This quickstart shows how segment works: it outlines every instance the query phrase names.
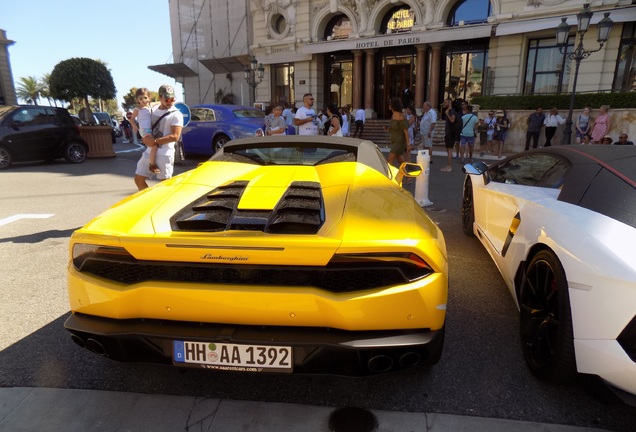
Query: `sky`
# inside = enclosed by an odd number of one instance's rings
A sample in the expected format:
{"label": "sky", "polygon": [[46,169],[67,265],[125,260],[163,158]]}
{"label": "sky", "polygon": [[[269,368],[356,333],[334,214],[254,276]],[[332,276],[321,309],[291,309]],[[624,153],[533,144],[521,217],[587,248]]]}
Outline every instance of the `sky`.
{"label": "sky", "polygon": [[[120,111],[123,97],[133,87],[146,87],[155,92],[163,83],[174,85],[177,100],[182,100],[182,88],[173,78],[150,70],[148,66],[173,62],[168,0],[0,0],[0,29],[5,29],[7,39],[14,41],[8,48],[13,78],[16,89],[21,77],[35,76],[39,80],[45,73],[50,73],[58,62],[76,57],[85,57],[105,62],[112,75],[117,92],[117,100]],[[45,99],[38,102],[43,105],[48,104]]]}

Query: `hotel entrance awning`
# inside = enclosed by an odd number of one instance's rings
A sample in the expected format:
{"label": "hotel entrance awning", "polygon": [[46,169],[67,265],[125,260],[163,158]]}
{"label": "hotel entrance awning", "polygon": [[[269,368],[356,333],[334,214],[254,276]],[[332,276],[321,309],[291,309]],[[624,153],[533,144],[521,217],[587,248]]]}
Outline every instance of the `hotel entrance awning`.
{"label": "hotel entrance awning", "polygon": [[175,79],[185,77],[193,77],[199,74],[183,63],[172,63],[170,64],[164,64],[160,65],[148,66],[149,69],[166,75]]}
{"label": "hotel entrance awning", "polygon": [[214,58],[199,60],[200,63],[214,74],[225,74],[229,73],[242,72],[244,68],[249,67],[250,59],[249,55],[241,55],[237,56],[220,58]]}

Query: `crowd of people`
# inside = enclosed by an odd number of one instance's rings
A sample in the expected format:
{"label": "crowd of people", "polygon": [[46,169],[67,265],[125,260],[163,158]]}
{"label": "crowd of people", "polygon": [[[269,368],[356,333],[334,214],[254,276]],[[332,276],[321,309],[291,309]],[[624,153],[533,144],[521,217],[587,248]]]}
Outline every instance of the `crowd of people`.
{"label": "crowd of people", "polygon": [[[316,109],[314,96],[309,93],[303,95],[303,105],[298,108],[286,102],[279,104],[271,104],[265,109],[266,135],[270,135],[285,132],[271,128],[272,121],[278,116],[277,111],[280,110],[280,116],[287,126],[294,126],[296,133],[300,135],[320,135],[361,137],[364,131],[364,125],[366,121],[364,109],[358,109],[353,118],[348,106],[338,107],[334,104],[329,104],[323,109]],[[356,127],[351,135],[351,125]]]}
{"label": "crowd of people", "polygon": [[[135,182],[140,190],[147,187],[146,181],[151,175],[163,180],[171,177],[174,160],[174,143],[178,140],[184,119],[178,110],[173,109],[174,93],[171,86],[165,85],[159,89],[160,102],[154,107],[150,105],[149,90],[140,88],[135,96],[137,105],[132,112],[127,112],[121,123],[125,142],[136,141],[138,135],[147,147],[139,161],[135,175]],[[506,139],[511,123],[505,110],[489,110],[486,116],[480,117],[469,103],[447,98],[440,107],[445,120],[444,139],[448,163],[441,169],[444,173],[452,171],[452,159],[458,159],[462,163],[472,161],[475,147],[478,141],[481,156],[489,154],[502,159]],[[265,135],[285,134],[291,125],[298,135],[321,135],[343,137],[362,137],[366,120],[364,109],[360,108],[353,114],[345,107],[329,104],[323,109],[315,109],[315,99],[311,92],[303,95],[303,105],[297,108],[288,103],[272,104],[266,110]],[[404,106],[401,98],[395,97],[390,100],[391,119],[384,129],[389,133],[390,145],[388,160],[390,164],[401,163],[409,159],[409,152],[417,147],[431,150],[438,114],[428,100],[423,103],[418,126],[418,117],[413,105]],[[616,142],[610,135],[611,119],[608,106],[602,105],[594,119],[588,106],[574,119],[576,144],[633,145],[626,133],[620,133]],[[526,118],[526,131],[525,150],[538,147],[542,130],[545,135],[544,147],[550,147],[559,127],[566,122],[555,107],[551,108],[546,116],[540,106]],[[356,125],[352,136],[350,125]],[[153,133],[153,129],[158,129],[158,133]]]}
{"label": "crowd of people", "polygon": [[[447,164],[441,171],[448,172],[452,171],[452,159],[459,159],[461,163],[472,161],[475,147],[478,141],[480,149],[480,156],[491,154],[499,158],[503,157],[503,151],[507,134],[511,124],[505,110],[499,111],[489,110],[486,116],[481,118],[474,111],[473,106],[463,100],[458,104],[453,102],[452,98],[447,98],[441,106],[445,116],[445,132],[444,139],[447,155]],[[430,103],[424,102],[423,112],[429,107]],[[455,156],[452,155],[455,150]]]}
{"label": "crowd of people", "polygon": [[[599,114],[593,119],[590,107],[585,107],[579,115],[574,119],[576,143],[581,144],[626,145],[633,145],[633,142],[627,140],[628,136],[626,133],[620,132],[616,142],[609,133],[611,126],[611,116],[609,113],[609,106],[605,105],[601,105],[599,109]],[[544,147],[548,147],[552,145],[552,140],[558,127],[566,122],[559,114],[556,107],[551,108],[547,117],[543,112],[542,108],[538,107],[527,119],[527,128],[525,150],[529,150],[531,140],[532,142],[532,148],[537,148],[542,128],[545,128],[545,139]]]}

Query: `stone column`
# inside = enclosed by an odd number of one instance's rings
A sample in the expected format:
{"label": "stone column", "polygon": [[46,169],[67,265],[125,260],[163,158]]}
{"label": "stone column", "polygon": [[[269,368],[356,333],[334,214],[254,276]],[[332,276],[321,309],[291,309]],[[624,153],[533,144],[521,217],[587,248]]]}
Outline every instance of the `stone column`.
{"label": "stone column", "polygon": [[421,108],[423,104],[425,97],[426,88],[425,87],[425,83],[427,52],[427,44],[416,45],[417,52],[416,63],[416,83],[414,105],[416,110]]}
{"label": "stone column", "polygon": [[432,49],[431,68],[430,66],[431,74],[430,72],[429,93],[429,99],[434,108],[438,111],[441,102],[439,93],[440,83],[441,57],[441,53],[442,43],[436,43],[431,45]]}
{"label": "stone column", "polygon": [[363,66],[363,57],[364,53],[360,50],[353,50],[354,57],[353,68],[353,108],[354,112],[359,108],[363,108],[363,82],[365,82],[365,76]]}
{"label": "stone column", "polygon": [[365,81],[365,92],[364,107],[367,118],[376,118],[377,114],[375,113],[374,104],[375,76],[374,78],[375,68],[375,49],[365,50],[366,54]]}

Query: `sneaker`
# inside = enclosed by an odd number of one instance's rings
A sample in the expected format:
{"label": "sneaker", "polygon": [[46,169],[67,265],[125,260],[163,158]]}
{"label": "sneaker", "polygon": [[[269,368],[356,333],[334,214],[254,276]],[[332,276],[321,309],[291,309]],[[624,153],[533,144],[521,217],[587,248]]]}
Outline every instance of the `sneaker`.
{"label": "sneaker", "polygon": [[458,157],[457,156],[453,156],[453,159],[457,159]]}
{"label": "sneaker", "polygon": [[125,139],[121,141],[123,142],[121,143],[129,143],[129,141]]}

